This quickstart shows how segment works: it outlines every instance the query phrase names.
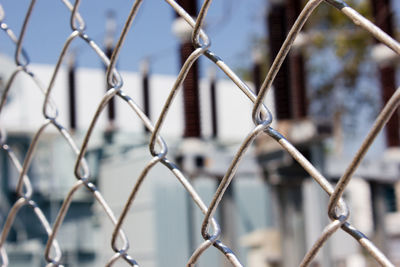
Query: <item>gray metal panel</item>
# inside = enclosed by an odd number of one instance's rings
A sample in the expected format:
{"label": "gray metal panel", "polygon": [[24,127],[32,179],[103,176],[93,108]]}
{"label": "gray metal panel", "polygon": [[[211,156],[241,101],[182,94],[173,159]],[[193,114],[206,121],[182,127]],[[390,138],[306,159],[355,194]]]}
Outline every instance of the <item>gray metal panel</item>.
{"label": "gray metal panel", "polygon": [[[129,241],[130,247],[128,253],[142,266],[156,266],[157,261],[155,253],[156,247],[156,237],[157,233],[156,228],[154,203],[153,176],[151,175],[142,185],[139,193],[133,203],[125,219],[122,227]],[[109,204],[114,213],[117,218],[119,217],[136,181],[143,167],[150,157],[142,151],[147,147],[137,147],[124,154],[120,154],[104,161],[102,165],[99,180],[99,188],[105,199]],[[99,223],[102,239],[99,248],[99,262],[103,264],[109,260],[112,254],[111,239],[114,227],[110,220],[100,207],[96,206],[96,212]],[[114,266],[126,266],[125,261],[121,260]]]}
{"label": "gray metal panel", "polygon": [[237,208],[239,209],[240,219],[239,224],[243,232],[246,233],[259,229],[273,225],[273,220],[271,212],[271,199],[269,196],[268,184],[260,179],[255,178],[253,179],[237,179],[235,183],[235,193]]}
{"label": "gray metal panel", "polygon": [[164,183],[158,183],[155,187],[155,197],[157,240],[157,250],[158,266],[185,266],[190,256],[189,237],[192,233],[190,233],[187,221],[188,215],[187,206],[188,196],[181,186],[175,183],[162,182]]}
{"label": "gray metal panel", "polygon": [[[194,185],[196,190],[207,205],[211,202],[214,193],[215,193],[217,186],[216,180],[208,178],[195,178]],[[220,262],[220,258],[221,253],[215,248],[210,249],[205,251],[205,252],[200,258],[198,266],[201,267],[213,266]],[[194,229],[193,234],[195,237],[195,244],[197,245],[201,244],[204,240],[201,235],[201,225],[203,221],[204,215],[199,209],[195,207],[195,211]],[[220,219],[217,213],[216,220]]]}

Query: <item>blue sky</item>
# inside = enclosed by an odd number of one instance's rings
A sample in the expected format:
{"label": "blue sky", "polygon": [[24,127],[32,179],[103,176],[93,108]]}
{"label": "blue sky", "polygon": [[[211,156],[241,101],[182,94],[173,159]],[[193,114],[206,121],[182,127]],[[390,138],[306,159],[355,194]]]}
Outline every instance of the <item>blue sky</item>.
{"label": "blue sky", "polygon": [[[208,26],[206,30],[212,41],[211,49],[233,68],[246,67],[250,66],[251,60],[251,49],[254,45],[254,39],[264,37],[266,33],[265,24],[265,15],[268,8],[268,0],[221,0],[212,2],[207,19]],[[123,48],[118,65],[120,69],[138,71],[141,59],[149,56],[152,60],[151,68],[154,73],[169,74],[176,74],[178,70],[177,38],[171,32],[171,25],[174,18],[174,12],[164,0],[150,0],[143,2]],[[69,24],[69,12],[61,0],[37,0],[24,43],[32,62],[54,64],[70,31]],[[81,0],[80,11],[86,21],[87,32],[97,43],[102,44],[105,30],[105,18],[107,10],[111,9],[116,12],[119,33],[134,1],[130,0],[115,0],[111,1],[99,0]],[[30,0],[0,0],[5,10],[5,21],[18,35]],[[76,47],[79,54],[78,65],[86,67],[100,67],[101,64],[94,53],[82,41],[76,40],[71,47]],[[0,51],[12,55],[15,47],[1,33],[0,38]],[[206,60],[201,59],[202,72],[212,64]],[[393,1],[394,10],[400,10],[400,1]]]}
{"label": "blue sky", "polygon": [[[251,48],[255,37],[261,37],[265,35],[264,15],[268,5],[266,0],[224,0],[213,2],[210,8],[207,21],[208,25],[207,32],[212,40],[212,50],[234,68],[249,66],[251,57]],[[152,62],[151,66],[153,73],[176,74],[178,70],[177,38],[171,33],[171,24],[174,18],[174,12],[165,1],[158,1],[152,0],[143,2],[122,50],[118,65],[121,70],[139,70],[139,62],[145,57],[151,56]],[[69,12],[61,0],[37,0],[24,43],[32,62],[54,64],[70,31],[69,24]],[[102,44],[105,30],[105,13],[110,8],[116,12],[118,27],[118,33],[122,28],[123,24],[130,10],[133,1],[123,0],[103,1],[81,0],[80,11],[86,22],[88,35],[92,37],[97,43]],[[10,0],[0,1],[5,11],[5,22],[18,34],[22,24],[25,13],[29,5],[29,0],[14,1]],[[76,40],[71,47],[76,47],[79,54],[78,65],[86,67],[100,67],[101,64],[92,51],[82,41]],[[13,55],[13,47],[3,34],[0,38],[0,51]],[[203,71],[212,64],[202,59],[201,63]]]}

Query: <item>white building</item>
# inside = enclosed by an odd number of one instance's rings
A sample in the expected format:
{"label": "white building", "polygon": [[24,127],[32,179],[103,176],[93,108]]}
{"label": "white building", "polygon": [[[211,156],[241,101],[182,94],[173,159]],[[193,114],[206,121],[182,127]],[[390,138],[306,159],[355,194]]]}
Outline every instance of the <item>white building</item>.
{"label": "white building", "polygon": [[[193,203],[175,177],[163,166],[156,166],[150,173],[123,226],[131,245],[129,252],[143,266],[175,266],[184,265],[193,249],[201,243],[200,227],[202,216],[197,208],[190,208]],[[192,181],[206,203],[210,201],[217,185],[216,176],[222,177],[241,140],[251,131],[253,124],[251,117],[252,104],[230,80],[218,80],[216,86],[219,129],[219,140],[208,143],[193,140],[182,143],[183,123],[183,100],[180,92],[172,105],[160,134],[167,140],[170,151],[168,157],[174,161],[183,149],[192,153],[182,164],[197,166],[190,161],[201,155],[204,167],[210,172],[212,177],[197,177]],[[88,158],[96,184],[113,211],[118,217],[140,172],[151,157],[148,148],[148,137],[144,134],[143,125],[136,115],[124,101],[116,99],[116,132],[113,144],[107,144],[103,135],[108,125],[106,114],[101,116],[89,145]],[[57,236],[64,254],[64,264],[74,266],[103,266],[113,254],[110,244],[113,227],[110,221],[88,192],[81,190],[75,197],[70,210]],[[76,180],[73,171],[76,157],[55,128],[50,127],[41,138],[30,173],[35,192],[41,196],[44,211],[51,224],[55,219],[59,208],[64,198]],[[18,153],[22,159],[33,135],[43,123],[42,106],[44,95],[28,75],[20,73],[10,91],[9,99],[0,117],[1,124],[6,130],[11,144],[16,146],[25,140]],[[231,186],[235,195],[233,217],[237,223],[228,231],[235,234],[237,239],[244,233],[263,227],[270,222],[268,216],[256,216],[268,212],[267,188],[261,178],[250,151]],[[76,75],[76,93],[77,130],[73,135],[78,148],[105,91],[104,70],[78,68]],[[150,96],[151,118],[155,123],[176,77],[159,75],[150,75]],[[67,68],[62,68],[57,76],[51,95],[52,100],[58,109],[60,124],[69,127]],[[211,134],[211,125],[209,81],[202,78],[200,85],[202,133],[205,139]],[[142,101],[141,77],[138,73],[121,72],[124,83],[123,90],[140,105]],[[51,78],[53,66],[31,64],[30,69],[42,83],[45,89]],[[202,266],[212,265],[222,260],[218,259],[219,251],[211,248],[200,261]],[[24,251],[38,262],[42,261],[43,247],[39,242]],[[17,258],[22,259],[21,247],[9,245],[8,251],[15,264],[27,265],[23,260],[19,264]],[[9,174],[6,178],[9,190],[14,190],[18,174],[8,165]],[[6,82],[14,67],[13,63],[2,57],[3,62],[9,62],[9,66],[0,70],[1,79]],[[236,248],[241,259],[245,259],[244,249]],[[45,240],[46,236],[42,234],[31,238]],[[245,210],[247,215],[242,222],[240,216]],[[268,106],[273,105],[268,97]]]}

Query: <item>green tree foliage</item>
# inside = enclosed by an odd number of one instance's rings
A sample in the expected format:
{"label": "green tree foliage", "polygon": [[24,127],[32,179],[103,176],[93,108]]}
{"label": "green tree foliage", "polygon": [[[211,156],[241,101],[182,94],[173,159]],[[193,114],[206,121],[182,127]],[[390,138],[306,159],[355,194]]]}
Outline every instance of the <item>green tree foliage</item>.
{"label": "green tree foliage", "polygon": [[[308,22],[307,27],[310,38],[310,44],[306,50],[310,91],[311,113],[330,117],[339,112],[343,117],[345,125],[352,126],[357,122],[357,117],[361,111],[375,111],[378,106],[377,95],[377,80],[376,65],[371,61],[370,53],[374,41],[370,34],[356,25],[347,17],[335,8],[324,2],[317,10]],[[346,2],[368,19],[372,20],[370,5],[370,1],[353,0]]]}
{"label": "green tree foliage", "polygon": [[[342,122],[346,132],[350,133],[359,126],[360,113],[364,120],[374,118],[381,105],[379,77],[376,64],[371,57],[371,51],[375,42],[373,37],[365,30],[354,24],[352,20],[328,3],[323,2],[315,11],[307,22],[303,31],[306,35],[307,43],[303,49],[306,65],[307,92],[310,105],[309,109],[311,117],[321,117],[330,121],[339,117]],[[264,79],[272,61],[269,55],[268,36],[264,38],[252,38],[250,50],[255,47],[266,52],[263,57],[265,61],[262,65],[262,75]],[[373,21],[371,6],[371,0],[347,0],[346,3],[368,19]],[[252,70],[248,68],[238,68],[237,72],[246,80],[252,80]],[[248,52],[239,57],[249,56]]]}

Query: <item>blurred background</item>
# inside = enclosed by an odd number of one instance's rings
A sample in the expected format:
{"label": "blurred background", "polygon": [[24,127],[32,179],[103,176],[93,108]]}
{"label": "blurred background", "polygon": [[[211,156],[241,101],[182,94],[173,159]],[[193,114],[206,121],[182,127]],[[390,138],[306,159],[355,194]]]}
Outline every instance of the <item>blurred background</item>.
{"label": "blurred background", "polygon": [[[283,134],[333,183],[338,181],[366,135],[378,113],[398,86],[398,57],[328,3],[323,2],[316,10],[295,42],[264,102],[274,114],[273,126]],[[260,135],[246,154],[217,211],[216,217],[222,228],[221,240],[236,252],[243,265],[251,267],[278,266],[297,266],[329,221],[327,214],[328,196],[291,157],[266,135]],[[183,171],[205,202],[209,204],[240,143],[252,129],[252,104],[230,79],[207,58],[201,57],[191,69],[160,131],[169,146],[169,156]],[[123,90],[134,99],[152,121],[156,122],[183,63],[193,50],[188,27],[165,1],[144,1],[122,48],[117,65],[124,81]],[[306,1],[299,0],[226,0],[213,2],[206,17],[205,30],[211,40],[211,49],[257,94],[272,61]],[[177,179],[163,166],[156,166],[149,174],[135,201],[123,226],[131,245],[130,251],[141,266],[184,266],[192,253],[201,243],[202,214]],[[372,146],[347,188],[344,197],[351,210],[350,221],[373,241],[396,265],[400,267],[400,153],[399,118],[397,111]],[[97,124],[86,155],[91,171],[90,179],[98,188],[116,215],[120,214],[137,178],[151,157],[148,148],[150,133],[125,102],[116,97],[109,104]],[[82,40],[77,39],[72,43],[54,84],[52,98],[59,111],[59,120],[71,133],[80,146],[98,105],[107,89],[104,66],[94,51]],[[66,266],[102,266],[114,254],[110,245],[113,225],[89,191],[81,189],[75,196],[57,236],[63,253],[62,263]],[[33,198],[52,225],[66,196],[75,182],[74,167],[76,156],[55,128],[48,128],[41,137],[28,173],[34,190]],[[49,83],[64,43],[70,33],[70,12],[61,1],[44,0],[36,2],[22,46],[30,59],[29,68],[46,87]],[[7,133],[7,142],[22,163],[35,133],[43,123],[42,106],[44,96],[28,75],[19,75],[14,81],[0,119],[2,127]],[[48,236],[30,208],[22,207],[14,221],[5,246],[11,266],[45,266],[43,252]],[[81,3],[79,10],[86,23],[86,33],[110,56],[132,5],[132,0],[100,1],[88,0]],[[377,265],[352,237],[338,231],[321,250],[311,266],[373,266]],[[397,40],[400,22],[400,2],[387,0],[353,0],[346,2]],[[0,150],[1,177],[0,223],[2,227],[17,197],[16,189],[19,175],[5,152]],[[16,46],[2,30],[0,37],[0,88],[2,92],[16,66],[14,59]],[[3,1],[4,22],[19,36],[30,1]],[[217,249],[209,248],[199,260],[199,266],[231,266]],[[176,1],[195,18],[202,1]]]}

